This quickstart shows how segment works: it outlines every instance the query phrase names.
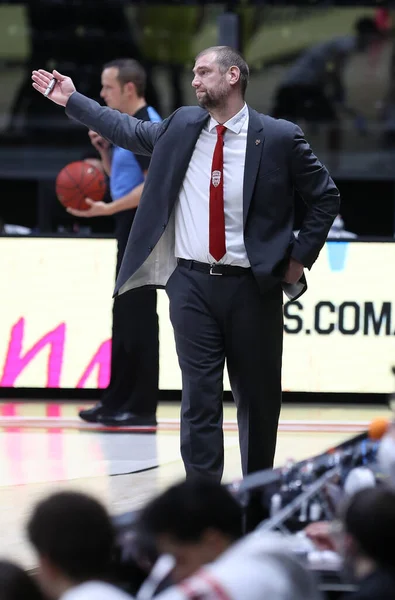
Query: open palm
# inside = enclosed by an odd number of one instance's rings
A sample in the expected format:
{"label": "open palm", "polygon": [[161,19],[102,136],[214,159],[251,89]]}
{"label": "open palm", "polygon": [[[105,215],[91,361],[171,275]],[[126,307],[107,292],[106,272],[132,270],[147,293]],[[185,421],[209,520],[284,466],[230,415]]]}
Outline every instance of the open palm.
{"label": "open palm", "polygon": [[67,102],[70,97],[76,90],[71,78],[60,74],[60,73],[55,70],[51,73],[43,69],[39,69],[32,72],[33,87],[42,94],[44,95],[47,88],[51,80],[55,77],[56,83],[53,89],[47,97],[54,102],[62,106],[66,106]]}

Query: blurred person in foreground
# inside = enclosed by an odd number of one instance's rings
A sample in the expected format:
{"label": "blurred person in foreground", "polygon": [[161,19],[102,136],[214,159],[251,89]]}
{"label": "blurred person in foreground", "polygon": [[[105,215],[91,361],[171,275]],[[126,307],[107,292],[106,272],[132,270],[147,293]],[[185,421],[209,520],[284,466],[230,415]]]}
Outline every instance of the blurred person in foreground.
{"label": "blurred person in foreground", "polygon": [[169,554],[176,560],[172,573],[172,581],[178,582],[191,575],[203,565],[212,562],[242,536],[242,508],[237,501],[224,486],[208,479],[194,478],[174,485],[147,504],[140,514],[137,524],[137,535],[142,544],[155,547],[156,555]]}
{"label": "blurred person in foreground", "polygon": [[130,600],[131,597],[107,581],[110,577],[112,559],[115,541],[115,535],[110,518],[103,506],[94,499],[82,494],[73,492],[61,492],[53,495],[38,503],[34,509],[27,526],[28,537],[38,555],[38,579],[45,594],[52,600]]}
{"label": "blurred person in foreground", "polygon": [[203,567],[191,577],[183,581],[178,585],[158,595],[158,600],[188,600],[193,599],[210,600],[320,600],[321,596],[318,590],[316,581],[312,574],[301,564],[292,550],[291,544],[282,536],[277,534],[263,534],[253,533],[232,546],[211,564]]}
{"label": "blurred person in foreground", "polygon": [[360,490],[349,500],[340,516],[340,520],[333,523],[321,522],[311,524],[305,530],[308,537],[322,550],[327,549],[337,551],[343,558],[345,572],[358,586],[356,591],[350,595],[345,596],[343,600],[395,600],[395,491],[383,486]]}
{"label": "blurred person in foreground", "polygon": [[[264,600],[270,598],[278,600],[319,600],[315,579],[302,566],[292,551],[291,545],[283,536],[268,534],[263,535],[254,533],[242,539],[242,511],[239,503],[223,485],[206,479],[194,478],[174,485],[154,499],[142,510],[136,525],[137,537],[142,548],[155,546],[156,554],[160,557],[143,586],[144,590],[159,591],[165,587],[173,586],[154,596],[161,600],[187,600],[191,599],[208,600]],[[164,586],[157,576],[162,571],[165,575]]]}
{"label": "blurred person in foreground", "polygon": [[0,600],[44,600],[44,597],[34,579],[19,566],[11,562],[4,560],[0,560]]}

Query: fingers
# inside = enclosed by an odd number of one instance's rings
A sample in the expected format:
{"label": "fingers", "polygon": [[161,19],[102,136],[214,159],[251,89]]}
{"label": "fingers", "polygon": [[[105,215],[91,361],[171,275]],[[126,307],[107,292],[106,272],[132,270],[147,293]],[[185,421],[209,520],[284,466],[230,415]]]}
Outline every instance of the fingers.
{"label": "fingers", "polygon": [[68,77],[61,74],[56,70],[53,70],[51,77],[53,76],[54,77],[59,81],[64,81]]}
{"label": "fingers", "polygon": [[41,75],[47,77],[50,81],[53,77],[52,73],[43,69],[39,69],[38,71],[40,74]]}
{"label": "fingers", "polygon": [[42,94],[44,94],[46,89],[46,87],[41,86],[35,83],[33,83],[33,88],[40,92]]}
{"label": "fingers", "polygon": [[95,132],[91,130],[88,133],[90,140],[92,144],[95,148],[100,149],[101,145],[100,143],[102,139],[100,135]]}
{"label": "fingers", "polygon": [[[87,217],[93,216],[95,216],[91,214],[91,209],[85,210],[83,211],[75,209],[68,207],[66,210],[68,213],[76,217],[89,218]],[[89,198],[85,198],[85,203],[92,207],[95,203],[94,201]]]}
{"label": "fingers", "polygon": [[43,74],[38,71],[33,71],[32,75],[32,79],[34,83],[33,87],[39,91],[45,90],[48,86],[52,78],[51,74],[49,77],[47,75]]}
{"label": "fingers", "polygon": [[94,143],[99,143],[103,141],[104,141],[102,137],[98,134],[94,133],[89,135],[91,142],[91,143],[96,144]]}
{"label": "fingers", "polygon": [[68,208],[65,210],[70,214],[76,217],[81,217],[85,218],[89,216],[88,214],[87,216],[87,211],[81,211],[76,209]]}

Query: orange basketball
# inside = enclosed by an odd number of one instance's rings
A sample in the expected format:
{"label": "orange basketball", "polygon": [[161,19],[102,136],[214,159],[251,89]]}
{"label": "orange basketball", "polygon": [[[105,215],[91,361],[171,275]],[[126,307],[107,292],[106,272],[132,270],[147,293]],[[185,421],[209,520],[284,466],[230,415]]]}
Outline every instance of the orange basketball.
{"label": "orange basketball", "polygon": [[84,201],[87,197],[95,201],[102,201],[106,190],[106,182],[104,174],[98,169],[90,163],[83,161],[76,161],[65,166],[59,173],[56,180],[56,193],[61,204],[67,208],[72,208],[84,211],[91,207]]}
{"label": "orange basketball", "polygon": [[368,435],[370,439],[374,440],[378,440],[382,438],[388,429],[390,424],[388,419],[382,418],[375,418],[370,424],[368,430]]}

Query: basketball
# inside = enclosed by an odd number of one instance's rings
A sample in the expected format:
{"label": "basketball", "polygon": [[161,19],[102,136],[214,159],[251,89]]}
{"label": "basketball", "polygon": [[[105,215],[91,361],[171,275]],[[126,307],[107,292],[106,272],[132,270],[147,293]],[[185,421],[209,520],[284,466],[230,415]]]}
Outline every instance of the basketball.
{"label": "basketball", "polygon": [[83,161],[76,161],[65,166],[59,173],[56,180],[56,193],[58,199],[64,207],[84,211],[91,207],[84,201],[87,197],[95,201],[102,201],[106,190],[106,183],[104,174],[98,169],[90,163]]}

